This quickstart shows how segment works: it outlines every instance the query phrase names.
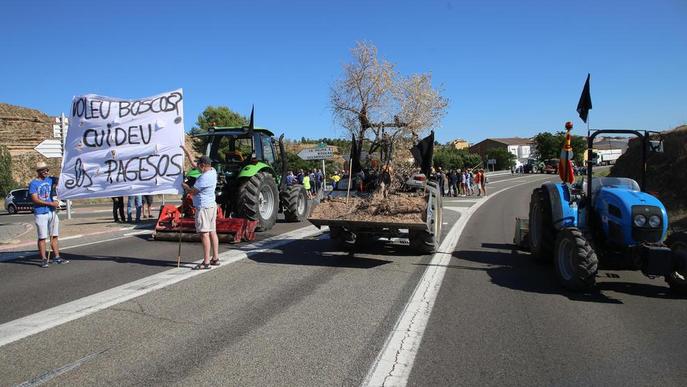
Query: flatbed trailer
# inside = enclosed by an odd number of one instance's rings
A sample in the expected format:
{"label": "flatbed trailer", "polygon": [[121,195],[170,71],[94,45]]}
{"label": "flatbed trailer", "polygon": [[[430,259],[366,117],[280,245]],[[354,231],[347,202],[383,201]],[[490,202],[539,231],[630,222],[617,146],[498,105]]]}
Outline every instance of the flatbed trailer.
{"label": "flatbed trailer", "polygon": [[338,241],[343,247],[352,247],[361,246],[363,241],[368,242],[382,238],[407,238],[411,247],[421,253],[432,253],[438,250],[441,238],[443,219],[443,202],[437,186],[434,182],[428,182],[426,188],[426,197],[428,205],[423,215],[424,221],[411,222],[402,220],[396,221],[384,221],[314,218],[307,218],[311,223],[319,228],[323,226],[328,226],[330,231],[330,238]]}

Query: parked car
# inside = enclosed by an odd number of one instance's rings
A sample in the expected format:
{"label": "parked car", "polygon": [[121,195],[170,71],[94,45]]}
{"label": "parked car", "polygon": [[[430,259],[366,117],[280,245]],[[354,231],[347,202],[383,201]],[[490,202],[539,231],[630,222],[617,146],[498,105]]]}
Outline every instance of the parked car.
{"label": "parked car", "polygon": [[547,174],[554,174],[558,173],[558,165],[559,159],[548,159],[550,160],[546,160],[545,165],[543,172]]}
{"label": "parked car", "polygon": [[5,208],[9,214],[14,214],[20,211],[33,211],[33,203],[28,193],[28,189],[17,189],[13,190],[6,196],[5,201]]}
{"label": "parked car", "polygon": [[[5,200],[5,208],[8,213],[14,214],[20,211],[24,211],[33,212],[33,203],[29,194],[27,188],[25,188],[12,190],[6,197]],[[58,200],[60,205],[59,209],[66,209],[66,204],[64,201]]]}

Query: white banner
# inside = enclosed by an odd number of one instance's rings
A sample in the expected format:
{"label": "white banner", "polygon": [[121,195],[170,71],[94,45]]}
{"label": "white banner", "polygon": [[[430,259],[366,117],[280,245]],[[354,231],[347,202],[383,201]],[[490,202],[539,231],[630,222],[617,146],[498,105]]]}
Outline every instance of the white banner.
{"label": "white banner", "polygon": [[183,114],[183,92],[179,89],[151,97],[137,100],[126,100],[90,94],[73,98],[72,106],[57,194],[60,199],[76,199],[134,195],[139,194],[181,194],[184,155],[180,145],[184,143]]}

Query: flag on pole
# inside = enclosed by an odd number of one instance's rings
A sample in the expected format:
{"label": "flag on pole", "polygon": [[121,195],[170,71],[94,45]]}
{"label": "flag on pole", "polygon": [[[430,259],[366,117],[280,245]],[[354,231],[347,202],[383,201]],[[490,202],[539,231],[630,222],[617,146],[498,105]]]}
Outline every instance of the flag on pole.
{"label": "flag on pole", "polygon": [[588,112],[592,109],[592,104],[590,92],[590,75],[589,72],[581,95],[577,107],[577,111],[579,115],[583,122],[587,123],[588,116]]}
{"label": "flag on pole", "polygon": [[414,147],[410,149],[412,155],[417,165],[421,167],[421,171],[428,179],[430,175],[433,162],[434,131],[431,131],[430,135],[425,138],[419,142]]}

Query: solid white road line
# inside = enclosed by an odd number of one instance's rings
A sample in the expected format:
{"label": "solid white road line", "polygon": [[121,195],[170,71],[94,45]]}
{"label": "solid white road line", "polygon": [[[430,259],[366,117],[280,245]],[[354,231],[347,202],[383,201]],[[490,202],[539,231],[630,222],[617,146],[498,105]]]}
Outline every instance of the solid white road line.
{"label": "solid white road line", "polygon": [[535,182],[539,179],[533,179],[502,189],[493,193],[485,200],[479,202],[461,212],[461,216],[451,229],[431,261],[388,337],[383,348],[379,353],[362,384],[364,386],[402,386],[406,385],[425,330],[448,265],[464,228],[474,212],[490,199],[505,191],[519,186]]}
{"label": "solid white road line", "polygon": [[246,258],[250,255],[270,250],[294,241],[320,234],[324,231],[312,226],[307,226],[299,229],[251,244],[251,251],[229,250],[219,255],[223,266],[210,270],[189,270],[189,266],[172,269],[144,278],[98,293],[21,318],[0,325],[0,347],[26,337],[79,318],[83,317],[112,306],[198,275],[221,269],[229,264]]}

